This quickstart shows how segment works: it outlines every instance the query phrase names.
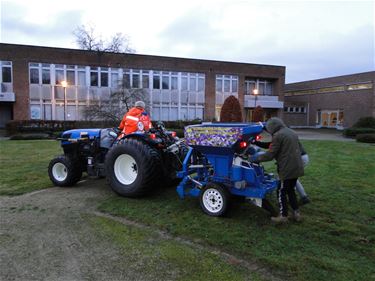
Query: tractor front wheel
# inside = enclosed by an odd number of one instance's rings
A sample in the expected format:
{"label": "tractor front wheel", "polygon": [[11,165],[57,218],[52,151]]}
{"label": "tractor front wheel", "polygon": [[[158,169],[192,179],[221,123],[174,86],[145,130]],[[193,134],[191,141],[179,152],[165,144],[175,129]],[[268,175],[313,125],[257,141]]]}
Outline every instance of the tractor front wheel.
{"label": "tractor front wheel", "polygon": [[223,186],[213,183],[209,183],[201,190],[200,197],[200,205],[203,211],[207,214],[211,216],[223,216],[227,210],[229,203],[229,194],[227,190]]}
{"label": "tractor front wheel", "polygon": [[65,156],[66,155],[61,155],[51,160],[49,164],[48,171],[49,177],[52,182],[57,186],[63,187],[67,186],[71,186],[77,183],[80,179],[82,175],[82,170],[80,166],[78,161],[75,161],[69,157]]}

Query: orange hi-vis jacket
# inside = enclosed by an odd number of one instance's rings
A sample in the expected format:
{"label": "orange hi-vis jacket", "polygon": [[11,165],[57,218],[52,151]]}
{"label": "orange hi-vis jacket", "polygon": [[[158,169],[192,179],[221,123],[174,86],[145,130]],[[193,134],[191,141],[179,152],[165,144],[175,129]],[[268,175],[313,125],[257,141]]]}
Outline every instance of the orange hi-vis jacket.
{"label": "orange hi-vis jacket", "polygon": [[147,113],[141,108],[135,107],[133,107],[125,114],[119,126],[119,128],[123,133],[128,134],[135,132],[138,130],[138,122],[142,122],[144,126],[144,130],[147,131],[152,127],[151,120]]}

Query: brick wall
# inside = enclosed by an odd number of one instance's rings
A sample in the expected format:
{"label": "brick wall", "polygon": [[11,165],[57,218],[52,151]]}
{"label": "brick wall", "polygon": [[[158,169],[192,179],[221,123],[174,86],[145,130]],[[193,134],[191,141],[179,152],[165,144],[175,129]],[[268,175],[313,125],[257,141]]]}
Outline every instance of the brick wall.
{"label": "brick wall", "polygon": [[124,67],[128,68],[188,72],[199,72],[204,73],[206,77],[205,86],[205,120],[211,120],[215,115],[215,82],[216,74],[239,75],[239,97],[241,105],[243,105],[244,77],[254,77],[275,80],[274,88],[275,94],[282,96],[282,91],[285,79],[285,67],[281,66],[276,66],[206,60],[192,59],[131,54],[121,54],[79,50],[8,44],[4,44],[0,43],[0,60],[12,61],[13,65],[13,79],[14,91],[16,95],[16,101],[14,105],[14,119],[29,119],[29,85],[28,62],[63,64],[100,66],[105,67]]}

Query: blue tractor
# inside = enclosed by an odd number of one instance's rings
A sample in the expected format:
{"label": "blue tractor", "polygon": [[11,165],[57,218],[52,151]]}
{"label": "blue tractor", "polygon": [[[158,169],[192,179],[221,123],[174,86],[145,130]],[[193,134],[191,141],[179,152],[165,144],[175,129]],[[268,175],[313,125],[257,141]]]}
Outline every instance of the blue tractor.
{"label": "blue tractor", "polygon": [[174,132],[167,131],[162,123],[157,123],[156,127],[147,132],[141,130],[134,133],[119,137],[120,133],[113,129],[78,129],[65,131],[60,138],[64,154],[52,159],[49,164],[48,171],[51,181],[57,186],[72,186],[80,180],[84,171],[90,176],[106,177],[109,184],[114,191],[121,196],[136,197],[146,194],[155,186],[172,181],[176,176],[176,171],[180,169],[184,152],[183,145]]}

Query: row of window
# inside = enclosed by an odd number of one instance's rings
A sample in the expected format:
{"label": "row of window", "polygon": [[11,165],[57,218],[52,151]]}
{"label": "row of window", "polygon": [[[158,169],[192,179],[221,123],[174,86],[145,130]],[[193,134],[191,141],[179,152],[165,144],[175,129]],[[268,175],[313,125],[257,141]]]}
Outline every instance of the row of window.
{"label": "row of window", "polygon": [[316,94],[327,93],[344,92],[345,90],[350,91],[361,90],[368,89],[372,89],[374,85],[370,82],[365,82],[363,83],[350,84],[348,85],[344,86],[327,87],[316,89],[303,90],[295,91],[290,91],[285,93],[285,96],[303,95]]}
{"label": "row of window", "polygon": [[306,113],[306,107],[301,106],[299,107],[284,107],[284,112],[293,113]]}
{"label": "row of window", "polygon": [[226,75],[216,75],[216,92],[238,93],[238,76]]}
{"label": "row of window", "polygon": [[[84,120],[86,116],[84,112],[87,107],[83,104],[68,104],[58,103],[54,104],[48,103],[41,104],[30,104],[30,118],[40,120]],[[156,121],[160,120],[163,121],[186,120],[203,119],[204,115],[204,110],[203,106],[199,107],[181,106],[182,107],[163,105],[165,106],[153,106],[151,109],[151,113],[152,119]]]}
{"label": "row of window", "polygon": [[245,80],[245,95],[254,95],[254,91],[256,88],[257,92],[257,95],[263,95],[272,96],[273,94],[273,83],[272,81],[257,79],[253,79],[255,80]]}
{"label": "row of window", "polygon": [[158,71],[140,70],[99,67],[61,65],[30,63],[29,69],[30,77],[30,84],[45,84],[60,85],[63,80],[67,81],[68,85],[81,86],[124,88],[136,88],[169,90],[204,91],[205,82],[205,78],[204,74],[196,73],[186,73]]}

